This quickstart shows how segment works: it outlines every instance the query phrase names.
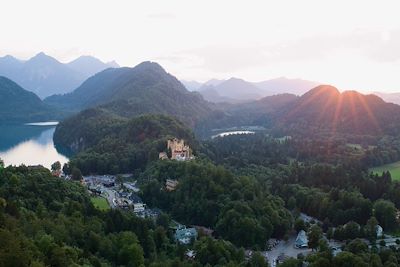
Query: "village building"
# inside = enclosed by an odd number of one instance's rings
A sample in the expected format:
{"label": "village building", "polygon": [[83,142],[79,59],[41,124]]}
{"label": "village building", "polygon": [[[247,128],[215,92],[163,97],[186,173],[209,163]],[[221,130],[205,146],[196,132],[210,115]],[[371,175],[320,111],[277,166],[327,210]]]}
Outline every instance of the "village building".
{"label": "village building", "polygon": [[144,212],[145,208],[145,204],[143,203],[134,203],[133,206],[133,212],[135,213],[139,213]]}
{"label": "village building", "polygon": [[169,191],[174,191],[179,183],[177,180],[169,179],[167,179],[166,182],[166,190]]}
{"label": "village building", "polygon": [[191,243],[193,240],[197,239],[198,234],[196,229],[194,228],[180,228],[176,230],[175,235],[175,240],[181,244],[187,245]]}
{"label": "village building", "polygon": [[304,230],[300,230],[296,238],[294,246],[296,247],[294,248],[307,248],[308,246],[308,239],[305,231]]}
{"label": "village building", "polygon": [[196,252],[193,250],[187,250],[185,254],[186,258],[192,260],[193,258],[194,260],[196,256]]}
{"label": "village building", "polygon": [[376,234],[377,238],[381,238],[383,235],[383,228],[379,225],[377,225],[376,228]]}
{"label": "village building", "polygon": [[166,152],[160,152],[159,155],[159,159],[163,160],[168,159],[168,156]]}

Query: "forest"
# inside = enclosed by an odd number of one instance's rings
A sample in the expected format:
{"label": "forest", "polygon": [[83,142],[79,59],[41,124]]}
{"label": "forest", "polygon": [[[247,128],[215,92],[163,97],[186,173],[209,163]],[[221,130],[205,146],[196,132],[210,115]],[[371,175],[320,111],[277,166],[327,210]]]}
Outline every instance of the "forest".
{"label": "forest", "polygon": [[[140,196],[149,207],[161,209],[163,213],[157,220],[143,219],[125,211],[112,209],[103,211],[96,209],[90,201],[88,192],[76,181],[67,181],[52,177],[47,169],[24,167],[0,167],[1,233],[8,241],[0,247],[2,265],[9,266],[206,266],[267,266],[267,261],[260,253],[269,249],[268,239],[286,240],[299,230],[306,230],[310,238],[308,246],[315,252],[307,256],[301,255],[283,262],[280,266],[299,266],[306,261],[312,266],[341,266],[345,262],[352,266],[397,266],[400,256],[398,248],[385,246],[376,234],[375,229],[379,224],[388,233],[396,236],[399,231],[398,210],[400,206],[400,182],[392,180],[389,171],[379,175],[368,172],[373,165],[399,160],[399,145],[394,137],[373,138],[358,145],[351,144],[358,139],[339,134],[335,139],[305,137],[301,134],[280,138],[267,130],[250,135],[235,135],[205,140],[197,140],[192,132],[176,119],[163,115],[144,115],[131,119],[122,118],[101,109],[91,109],[81,113],[85,118],[85,125],[72,118],[62,123],[55,138],[66,143],[74,143],[77,153],[63,169],[74,176],[93,173],[104,174],[133,173],[140,186]],[[166,150],[166,140],[171,137],[184,138],[194,150],[195,160],[184,162],[169,160],[158,160],[158,152]],[[202,226],[213,230],[213,238],[201,235],[190,245],[178,245],[169,226],[172,219],[187,225]],[[326,242],[333,239],[343,242],[342,252],[335,255]],[[169,193],[163,189],[167,179],[179,180],[177,189]],[[300,219],[300,212],[318,219],[318,223],[311,224]],[[65,135],[62,127],[77,127],[76,135]],[[188,259],[184,254],[189,249],[196,250],[196,259]],[[247,250],[256,251],[251,257],[246,256]],[[369,248],[365,240],[371,243]]]}

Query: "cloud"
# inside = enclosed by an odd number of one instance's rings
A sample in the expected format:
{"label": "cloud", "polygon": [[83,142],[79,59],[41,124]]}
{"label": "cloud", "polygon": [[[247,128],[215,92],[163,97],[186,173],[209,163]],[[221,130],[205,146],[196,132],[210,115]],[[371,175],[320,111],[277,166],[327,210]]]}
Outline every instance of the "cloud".
{"label": "cloud", "polygon": [[188,61],[188,58],[198,63],[194,66],[205,68],[211,71],[223,73],[232,72],[244,69],[266,66],[277,64],[299,62],[321,61],[334,56],[340,56],[345,57],[351,53],[358,57],[381,63],[393,63],[400,60],[400,30],[396,30],[388,32],[356,30],[346,33],[333,35],[323,34],[307,37],[300,39],[261,45],[243,46],[237,46],[228,44],[220,45],[208,46],[177,52],[170,59],[176,63]]}
{"label": "cloud", "polygon": [[171,13],[152,13],[147,15],[147,18],[152,19],[159,19],[163,20],[168,19],[174,19],[177,17],[173,14]]}

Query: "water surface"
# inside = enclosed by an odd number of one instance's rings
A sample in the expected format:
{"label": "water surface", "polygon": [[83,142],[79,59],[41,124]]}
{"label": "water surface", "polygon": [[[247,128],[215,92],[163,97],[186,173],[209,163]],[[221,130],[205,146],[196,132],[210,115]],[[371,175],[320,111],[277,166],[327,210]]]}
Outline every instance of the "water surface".
{"label": "water surface", "polygon": [[216,135],[212,136],[212,138],[221,137],[223,137],[231,135],[236,135],[241,134],[239,135],[246,134],[253,134],[256,132],[252,131],[250,131],[244,130],[246,131],[233,131],[223,132]]}
{"label": "water surface", "polygon": [[19,165],[24,164],[28,166],[31,165],[42,165],[45,167],[50,168],[51,164],[58,160],[63,164],[67,162],[68,158],[55,148],[53,141],[53,136],[56,123],[52,122],[43,122],[41,123],[35,123],[23,125],[0,125],[0,157],[5,163],[5,165]]}

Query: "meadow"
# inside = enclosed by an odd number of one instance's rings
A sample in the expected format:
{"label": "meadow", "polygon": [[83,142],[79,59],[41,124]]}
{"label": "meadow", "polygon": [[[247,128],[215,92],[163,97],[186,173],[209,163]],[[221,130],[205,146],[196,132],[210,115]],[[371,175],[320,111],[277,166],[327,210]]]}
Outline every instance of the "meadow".
{"label": "meadow", "polygon": [[103,211],[110,209],[110,207],[106,199],[102,197],[91,197],[91,201],[96,208],[100,210],[105,210]]}
{"label": "meadow", "polygon": [[369,169],[374,173],[381,174],[385,171],[389,171],[393,180],[400,180],[400,161],[397,162],[376,167]]}

